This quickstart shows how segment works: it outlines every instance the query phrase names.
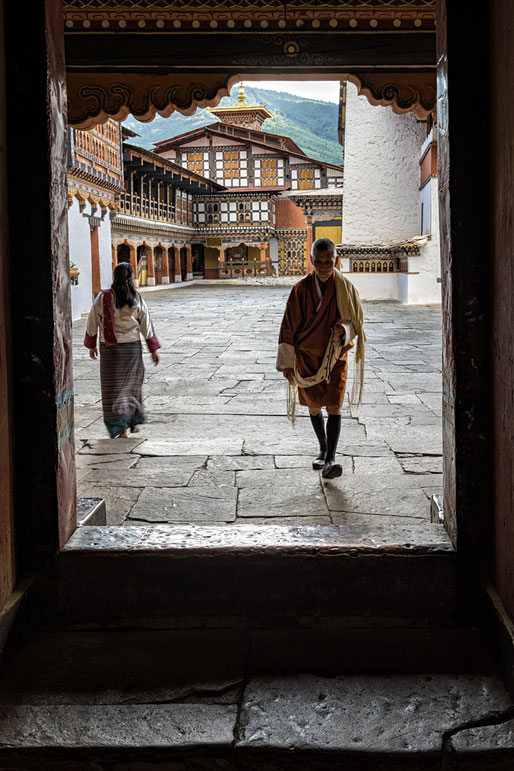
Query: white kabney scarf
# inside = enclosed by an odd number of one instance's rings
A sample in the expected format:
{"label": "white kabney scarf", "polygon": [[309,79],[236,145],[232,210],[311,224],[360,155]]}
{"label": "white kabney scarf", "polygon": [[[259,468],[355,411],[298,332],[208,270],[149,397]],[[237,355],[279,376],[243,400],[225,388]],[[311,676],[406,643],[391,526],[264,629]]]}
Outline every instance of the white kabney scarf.
{"label": "white kabney scarf", "polygon": [[[363,328],[363,313],[358,292],[354,286],[339,270],[335,269],[334,274],[337,306],[341,321],[350,322],[354,329],[357,339],[356,350],[354,360],[354,375],[350,399],[350,407],[356,407],[361,404],[363,391],[366,338]],[[333,329],[321,364],[317,372],[313,376],[304,377],[300,375],[295,362],[294,371],[295,384],[289,384],[287,406],[287,415],[294,425],[296,414],[296,387],[308,388],[325,381],[329,384],[332,371],[341,354],[346,341],[341,344],[341,338],[337,330]]]}

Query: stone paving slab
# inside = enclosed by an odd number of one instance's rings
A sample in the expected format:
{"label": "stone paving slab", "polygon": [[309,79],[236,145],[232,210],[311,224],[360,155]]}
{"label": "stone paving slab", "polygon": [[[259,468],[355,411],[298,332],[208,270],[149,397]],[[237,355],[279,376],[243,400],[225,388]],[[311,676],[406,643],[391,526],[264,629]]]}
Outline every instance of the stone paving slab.
{"label": "stone paving slab", "polygon": [[257,470],[262,469],[271,469],[275,468],[274,459],[270,454],[269,456],[213,456],[208,459],[206,468],[210,471],[228,471],[230,470],[239,471],[251,469]]}
{"label": "stone paving slab", "polygon": [[[138,468],[125,470],[111,470],[110,467],[108,472],[110,485],[114,488],[119,486],[126,487],[139,487],[137,488],[150,487],[172,488],[186,486],[195,472],[191,469],[186,467],[181,468],[152,470]],[[105,470],[101,468],[97,468],[91,472],[88,478],[88,484],[100,484],[105,481]]]}
{"label": "stone paving slab", "polygon": [[386,457],[365,457],[353,456],[353,472],[358,475],[361,474],[403,474],[404,470],[396,457],[391,455]]}
{"label": "stone paving slab", "polygon": [[125,455],[136,449],[139,444],[140,446],[145,439],[141,438],[116,439],[99,439],[95,440],[91,439],[84,440],[81,446],[77,445],[77,450],[79,454],[102,455],[110,455],[114,454],[121,455]]}
{"label": "stone paving slab", "polygon": [[198,469],[205,468],[209,457],[205,455],[154,456],[152,455],[147,457],[137,456],[137,468],[141,471],[148,471],[153,472],[163,470],[176,470],[181,471],[186,468],[192,473]]}
{"label": "stone paving slab", "polygon": [[510,700],[500,680],[494,677],[474,675],[435,675],[411,675],[321,678],[307,675],[290,677],[256,678],[249,683],[244,692],[239,746],[289,748],[334,749],[356,752],[360,750],[404,754],[408,753],[441,752],[443,733],[472,719],[477,719],[510,704]]}
{"label": "stone paving slab", "polygon": [[240,489],[238,503],[238,518],[242,519],[255,517],[264,518],[283,517],[328,516],[327,503],[319,479],[301,486],[295,485],[272,487],[248,487]]}
{"label": "stone paving slab", "polygon": [[[78,491],[79,497],[95,497],[104,499],[106,507],[106,517],[107,525],[117,525],[122,523],[129,513],[140,496],[143,489],[142,487],[119,486],[115,487],[105,481],[100,484],[89,483],[89,474],[85,479],[81,481],[78,487]],[[87,490],[87,496],[83,495]]]}
{"label": "stone paving slab", "polygon": [[[452,751],[456,757],[456,769],[500,769],[500,771],[514,768],[514,718],[495,725],[478,726],[460,731],[453,736],[450,740]],[[497,761],[497,765],[493,765],[496,756],[500,756]],[[498,760],[504,761],[501,765]],[[472,760],[476,761],[471,765]]]}
{"label": "stone paving slab", "polygon": [[126,455],[117,454],[105,455],[76,454],[76,468],[84,468],[93,469],[98,467],[106,470],[108,467],[109,471],[116,469],[128,469],[133,467],[139,462],[139,456],[130,453]]}
{"label": "stone paving slab", "polygon": [[333,487],[328,481],[325,487],[329,511],[334,512],[347,512],[366,515],[380,515],[415,518],[425,520],[429,517],[430,505],[424,492],[418,489],[400,489],[372,490],[357,492]]}
{"label": "stone paving slab", "polygon": [[264,487],[268,488],[293,487],[306,487],[319,486],[320,482],[320,472],[312,469],[310,463],[306,468],[298,469],[285,468],[270,470],[250,470],[237,472],[237,488],[242,489],[249,488],[254,489]]}
{"label": "stone paving slab", "polygon": [[[79,490],[82,497],[100,496],[106,498],[108,522],[165,522],[225,523],[233,527],[237,521],[260,523],[311,523],[362,522],[364,517],[387,524],[399,518],[407,522],[429,518],[428,497],[441,487],[441,316],[439,307],[410,307],[392,303],[365,303],[365,318],[368,339],[365,392],[361,408],[350,412],[345,402],[338,456],[344,476],[323,485],[310,465],[318,450],[306,408],[299,406],[295,428],[286,419],[286,382],[274,368],[277,334],[290,286],[273,285],[250,286],[200,284],[180,289],[145,292],[162,346],[158,368],[145,353],[145,402],[149,421],[129,440],[109,440],[102,421],[98,363],[91,361],[82,343],[85,321],[74,323],[75,392]],[[169,509],[170,490],[178,495]]]}
{"label": "stone paving slab", "polygon": [[139,449],[140,454],[144,456],[176,456],[219,455],[221,454],[239,456],[242,454],[243,439],[224,438],[212,439],[204,439],[201,437],[192,437],[189,439],[162,441],[147,440]]}
{"label": "stone paving slab", "polygon": [[398,460],[405,472],[415,474],[424,474],[429,473],[438,474],[442,474],[443,469],[442,462],[442,457],[438,456],[431,457],[425,456],[427,457],[406,456],[398,455]]}
{"label": "stone paving slab", "polygon": [[193,495],[190,489],[182,488],[161,488],[145,487],[131,510],[127,521],[173,523],[189,523],[216,524],[232,522],[236,519],[237,488],[225,486],[225,487],[211,485],[206,487],[195,486]]}
{"label": "stone paving slab", "polygon": [[[314,453],[310,456],[300,455],[275,456],[275,465],[277,469],[302,469],[303,473],[308,477],[310,471],[312,471],[312,463],[315,457],[316,457]],[[342,466],[343,474],[353,474],[353,460],[351,456],[346,456],[342,455],[338,457],[338,463]]]}
{"label": "stone paving slab", "polygon": [[202,745],[228,745],[232,743],[237,710],[236,705],[169,704],[132,706],[114,705],[89,706],[76,705],[35,707],[27,706],[0,709],[0,746],[17,746],[26,749],[34,747],[113,747],[161,747],[165,746],[188,747]]}

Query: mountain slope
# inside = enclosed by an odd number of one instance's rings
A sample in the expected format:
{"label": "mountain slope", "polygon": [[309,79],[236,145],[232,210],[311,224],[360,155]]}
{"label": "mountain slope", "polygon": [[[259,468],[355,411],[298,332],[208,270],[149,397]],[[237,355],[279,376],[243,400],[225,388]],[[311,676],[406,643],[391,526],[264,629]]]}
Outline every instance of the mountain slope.
{"label": "mountain slope", "polygon": [[[337,140],[338,107],[336,104],[299,97],[291,94],[245,86],[248,105],[265,104],[275,117],[265,120],[262,130],[291,137],[308,156],[329,163],[342,165],[343,151]],[[130,116],[123,124],[141,136],[134,138],[134,143],[151,150],[153,143],[184,133],[216,121],[215,117],[207,109],[198,109],[193,116],[184,116],[177,112],[167,119],[158,116],[150,123],[141,123]],[[223,98],[218,106],[230,106],[237,101],[238,86],[234,86],[230,97]]]}

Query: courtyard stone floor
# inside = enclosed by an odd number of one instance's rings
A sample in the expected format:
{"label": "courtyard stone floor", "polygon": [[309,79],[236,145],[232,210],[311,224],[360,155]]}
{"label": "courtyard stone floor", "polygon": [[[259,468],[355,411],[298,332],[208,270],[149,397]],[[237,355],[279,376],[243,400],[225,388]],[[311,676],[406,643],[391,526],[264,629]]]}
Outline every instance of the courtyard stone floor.
{"label": "courtyard stone floor", "polygon": [[290,287],[201,283],[145,293],[162,347],[160,364],[155,368],[146,353],[145,404],[149,421],[130,439],[109,440],[102,419],[98,362],[92,361],[82,344],[86,320],[74,322],[75,423],[78,496],[105,498],[108,524],[142,525],[156,523],[210,525],[231,524],[326,525],[335,524],[419,525],[429,521],[431,495],[442,493],[441,424],[441,309],[437,306],[405,306],[395,303],[365,303],[365,329],[368,337],[365,394],[359,414],[351,414],[345,402],[338,458],[343,467],[343,477],[325,482],[310,466],[318,450],[306,408],[301,408],[294,429],[286,418],[286,382],[275,366],[278,331]]}

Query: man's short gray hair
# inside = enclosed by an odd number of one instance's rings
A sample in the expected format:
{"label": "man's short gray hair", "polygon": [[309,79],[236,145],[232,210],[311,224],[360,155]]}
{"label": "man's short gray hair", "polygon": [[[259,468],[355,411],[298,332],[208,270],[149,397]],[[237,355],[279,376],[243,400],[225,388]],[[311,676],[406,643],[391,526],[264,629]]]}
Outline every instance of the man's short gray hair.
{"label": "man's short gray hair", "polygon": [[336,246],[332,240],[328,238],[323,237],[314,241],[311,251],[311,256],[314,256],[316,251],[327,251],[332,252],[335,256],[337,255]]}

